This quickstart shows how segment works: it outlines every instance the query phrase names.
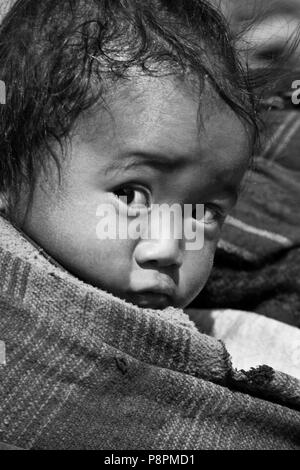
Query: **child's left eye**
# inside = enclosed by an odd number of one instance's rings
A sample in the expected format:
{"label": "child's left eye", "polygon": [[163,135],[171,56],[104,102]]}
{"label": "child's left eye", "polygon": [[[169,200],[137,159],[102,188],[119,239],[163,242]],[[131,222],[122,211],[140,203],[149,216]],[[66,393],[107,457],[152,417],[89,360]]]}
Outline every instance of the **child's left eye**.
{"label": "child's left eye", "polygon": [[[204,206],[204,216],[202,220],[203,220],[205,224],[211,224],[221,222],[225,219],[225,216],[222,210],[212,205],[206,204]],[[196,211],[193,211],[193,216],[196,220],[198,219]]]}
{"label": "child's left eye", "polygon": [[206,205],[205,204],[204,221],[204,222],[208,224],[216,222],[220,220],[220,213],[214,208],[210,206]]}
{"label": "child's left eye", "polygon": [[134,186],[128,185],[129,186],[124,186],[112,192],[118,197],[121,202],[132,208],[138,209],[141,208],[149,208],[151,204],[150,199],[150,195],[146,189]]}

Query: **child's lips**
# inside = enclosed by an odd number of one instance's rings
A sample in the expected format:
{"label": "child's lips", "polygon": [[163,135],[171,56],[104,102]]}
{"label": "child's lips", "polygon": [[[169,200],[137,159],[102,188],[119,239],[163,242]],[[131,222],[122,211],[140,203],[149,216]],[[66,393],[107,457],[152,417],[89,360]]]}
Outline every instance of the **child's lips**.
{"label": "child's lips", "polygon": [[163,309],[169,306],[173,305],[173,300],[175,296],[176,288],[170,283],[165,283],[165,282],[158,285],[154,285],[150,287],[145,288],[136,290],[132,290],[129,294],[132,301],[139,306],[145,308]]}
{"label": "child's lips", "polygon": [[145,292],[134,294],[132,300],[135,304],[142,308],[160,309],[164,309],[172,305],[172,301],[170,297],[168,295],[148,291],[150,292],[145,291]]}

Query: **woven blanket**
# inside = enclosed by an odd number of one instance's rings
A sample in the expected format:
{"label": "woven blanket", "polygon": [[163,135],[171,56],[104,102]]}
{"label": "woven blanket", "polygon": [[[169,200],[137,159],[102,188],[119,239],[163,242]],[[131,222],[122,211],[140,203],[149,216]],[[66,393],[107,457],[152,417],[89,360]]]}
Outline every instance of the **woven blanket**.
{"label": "woven blanket", "polygon": [[198,331],[194,323],[180,310],[169,308],[162,311],[138,308],[76,279],[58,266],[7,221],[0,216],[0,339],[2,346],[0,370],[0,441],[7,445],[30,449],[164,449],[300,449],[300,383],[297,379],[264,365],[246,371],[234,369],[224,343]]}

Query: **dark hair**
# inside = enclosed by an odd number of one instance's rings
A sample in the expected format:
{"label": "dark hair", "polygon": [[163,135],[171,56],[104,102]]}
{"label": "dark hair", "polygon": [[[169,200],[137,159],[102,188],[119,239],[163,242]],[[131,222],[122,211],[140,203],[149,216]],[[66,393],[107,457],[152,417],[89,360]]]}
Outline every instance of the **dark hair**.
{"label": "dark hair", "polygon": [[204,0],[18,0],[7,15],[0,28],[0,79],[6,83],[7,89],[6,105],[1,106],[0,161],[0,193],[7,195],[8,206],[12,208],[24,183],[31,189],[38,171],[46,167],[47,159],[51,154],[59,166],[59,157],[53,146],[53,141],[58,142],[62,151],[79,115],[103,98],[106,83],[124,78],[131,67],[137,67],[146,74],[158,75],[168,73],[196,77],[201,83],[205,75],[222,98],[246,124],[256,128],[255,102],[247,76],[247,72],[239,62],[233,42],[223,18],[209,3]]}

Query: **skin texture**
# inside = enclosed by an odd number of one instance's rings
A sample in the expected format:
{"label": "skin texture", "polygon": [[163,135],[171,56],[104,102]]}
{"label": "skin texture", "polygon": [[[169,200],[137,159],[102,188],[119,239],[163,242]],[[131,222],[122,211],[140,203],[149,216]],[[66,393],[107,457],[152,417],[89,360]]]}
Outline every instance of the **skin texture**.
{"label": "skin texture", "polygon": [[[41,174],[29,209],[23,217],[22,229],[62,265],[79,278],[141,307],[160,309],[170,306],[184,308],[195,298],[205,285],[211,270],[215,251],[224,218],[236,201],[236,194],[249,161],[249,139],[244,126],[231,110],[215,94],[207,83],[201,96],[200,111],[200,125],[198,119],[199,93],[193,92],[191,87],[172,78],[152,78],[140,76],[126,83],[106,97],[107,110],[99,107],[82,116],[71,139],[71,147],[68,158],[62,162],[60,186],[55,175],[54,165],[47,177]],[[165,228],[159,237],[119,240],[99,240],[95,234],[99,219],[96,215],[98,206],[108,202],[122,212],[123,222],[128,216],[127,207],[141,207],[154,225],[150,204],[205,204],[205,218],[193,222],[197,230],[205,230],[204,248],[200,250],[186,250],[186,239],[178,240]],[[126,194],[127,204],[118,198]]]}

